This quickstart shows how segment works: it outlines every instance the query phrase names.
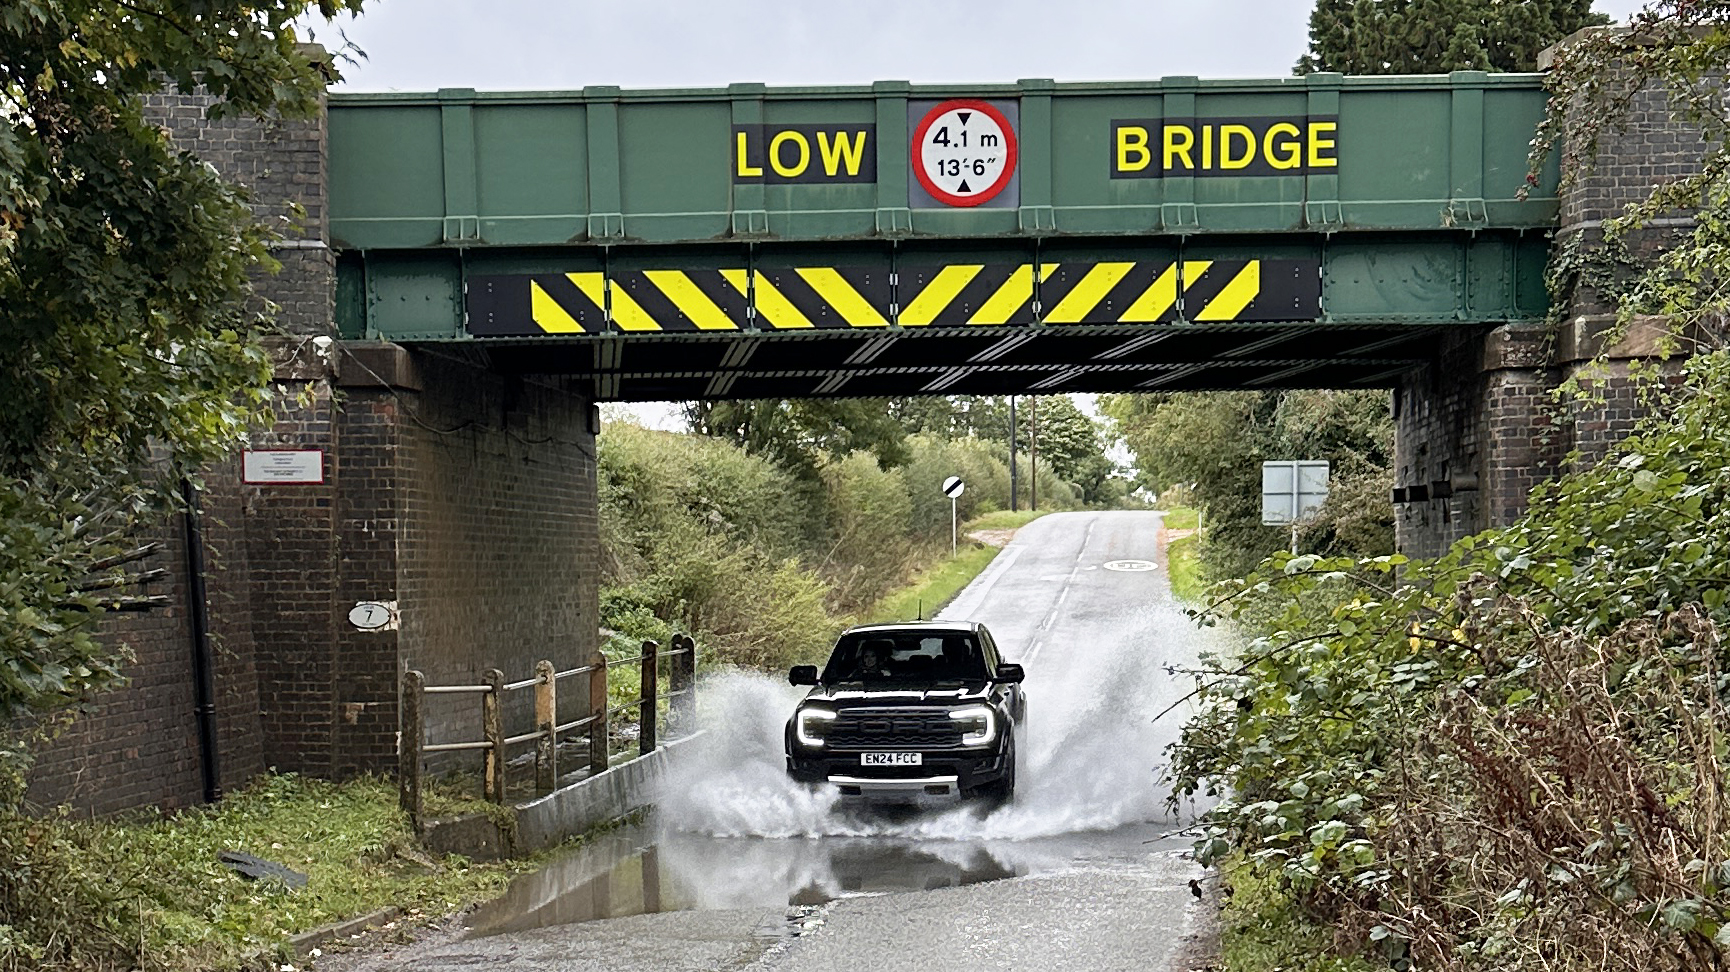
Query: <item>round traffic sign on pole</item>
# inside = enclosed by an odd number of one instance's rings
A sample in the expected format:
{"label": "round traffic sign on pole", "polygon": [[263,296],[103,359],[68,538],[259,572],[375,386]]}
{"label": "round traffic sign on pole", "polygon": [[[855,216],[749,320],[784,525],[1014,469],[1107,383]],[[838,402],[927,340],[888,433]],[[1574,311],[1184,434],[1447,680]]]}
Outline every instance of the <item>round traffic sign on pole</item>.
{"label": "round traffic sign on pole", "polygon": [[998,195],[1008,186],[1014,174],[1019,149],[1014,129],[1003,113],[988,102],[972,99],[954,99],[936,104],[917,125],[911,141],[912,167],[919,184],[935,199],[952,207],[977,207]]}
{"label": "round traffic sign on pole", "polygon": [[951,499],[952,519],[952,557],[958,552],[958,538],[957,499],[964,492],[964,484],[960,477],[952,476],[944,480],[942,487],[943,494]]}

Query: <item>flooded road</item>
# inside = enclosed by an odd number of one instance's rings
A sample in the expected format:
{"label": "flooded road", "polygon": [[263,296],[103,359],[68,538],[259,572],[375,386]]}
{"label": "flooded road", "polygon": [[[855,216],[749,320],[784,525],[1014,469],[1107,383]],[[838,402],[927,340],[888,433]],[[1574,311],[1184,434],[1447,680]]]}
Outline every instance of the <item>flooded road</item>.
{"label": "flooded road", "polygon": [[991,628],[1007,659],[1027,667],[1028,720],[1018,737],[1025,762],[1014,800],[994,810],[969,803],[921,813],[861,812],[842,802],[836,789],[790,782],[783,766],[782,729],[804,692],[782,679],[734,671],[710,675],[701,683],[699,717],[705,733],[681,748],[661,782],[652,819],[605,835],[513,885],[505,897],[474,912],[460,938],[404,949],[356,968],[449,971],[478,964],[511,970],[744,969],[803,972],[975,969],[1084,970],[1188,968],[1184,940],[1206,935],[1206,917],[1190,889],[1204,874],[1187,856],[1196,806],[1170,803],[1162,771],[1184,714],[1181,709],[1157,724],[1151,717],[1193,689],[1196,655],[1214,645],[1171,603],[1155,513],[1056,513],[1029,524],[942,617],[979,619]]}
{"label": "flooded road", "polygon": [[1168,853],[1188,846],[1181,840],[1162,841],[1170,829],[1160,825],[1135,825],[1102,834],[1069,835],[1026,841],[918,840],[883,836],[776,839],[695,835],[650,822],[629,826],[596,838],[578,851],[514,882],[506,895],[476,910],[466,922],[475,936],[496,935],[550,926],[671,911],[768,909],[821,906],[848,897],[934,890],[1020,877],[1061,873],[1082,866],[1099,866],[1138,858],[1158,842]]}

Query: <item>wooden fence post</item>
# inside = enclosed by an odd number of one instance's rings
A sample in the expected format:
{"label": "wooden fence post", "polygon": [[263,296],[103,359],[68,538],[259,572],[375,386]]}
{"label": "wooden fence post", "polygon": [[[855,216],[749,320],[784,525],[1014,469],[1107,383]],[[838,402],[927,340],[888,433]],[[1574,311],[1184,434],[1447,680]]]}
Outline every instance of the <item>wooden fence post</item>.
{"label": "wooden fence post", "polygon": [[672,733],[675,728],[682,734],[687,734],[694,729],[695,701],[694,692],[695,670],[695,642],[689,635],[676,634],[672,641],[672,648],[677,653],[670,659],[668,688],[670,699],[668,732]]}
{"label": "wooden fence post", "polygon": [[490,802],[503,803],[505,786],[505,754],[502,712],[502,699],[504,679],[503,673],[497,669],[488,669],[483,676],[490,689],[482,697],[483,733],[489,748],[485,750],[484,773],[484,798]]}
{"label": "wooden fence post", "polygon": [[610,764],[610,750],[608,708],[608,664],[605,656],[598,648],[591,657],[591,668],[589,686],[589,714],[593,720],[588,724],[589,734],[589,771],[591,777],[606,771]]}
{"label": "wooden fence post", "polygon": [[411,824],[418,834],[422,828],[422,749],[425,739],[424,713],[423,709],[425,677],[419,670],[409,670],[402,675],[399,717],[399,798],[402,809],[408,813]]}
{"label": "wooden fence post", "polygon": [[542,734],[536,745],[536,783],[539,793],[549,793],[557,787],[556,747],[557,741],[555,731],[557,725],[556,684],[556,669],[550,660],[541,660],[536,663],[535,709],[536,725]]}
{"label": "wooden fence post", "polygon": [[693,636],[686,634],[685,639],[687,653],[685,657],[688,681],[687,687],[689,691],[685,697],[691,720],[689,731],[695,731],[696,727],[695,723],[697,711],[697,694],[696,689],[699,658],[698,647]]}
{"label": "wooden fence post", "polygon": [[651,640],[644,640],[641,649],[641,692],[639,750],[641,755],[647,755],[656,749],[657,688],[658,676],[658,644]]}

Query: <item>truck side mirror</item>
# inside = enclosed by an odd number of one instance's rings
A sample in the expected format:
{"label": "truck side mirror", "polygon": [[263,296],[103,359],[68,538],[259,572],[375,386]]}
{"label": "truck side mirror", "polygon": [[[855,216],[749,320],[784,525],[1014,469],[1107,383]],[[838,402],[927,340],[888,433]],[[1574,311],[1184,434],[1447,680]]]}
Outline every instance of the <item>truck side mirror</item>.
{"label": "truck side mirror", "polygon": [[1025,675],[1023,667],[1019,664],[1009,663],[1004,663],[997,666],[995,681],[1007,683],[1020,683],[1024,681]]}
{"label": "truck side mirror", "polygon": [[789,674],[789,682],[793,685],[807,685],[814,686],[818,684],[818,668],[813,665],[800,665],[791,667]]}

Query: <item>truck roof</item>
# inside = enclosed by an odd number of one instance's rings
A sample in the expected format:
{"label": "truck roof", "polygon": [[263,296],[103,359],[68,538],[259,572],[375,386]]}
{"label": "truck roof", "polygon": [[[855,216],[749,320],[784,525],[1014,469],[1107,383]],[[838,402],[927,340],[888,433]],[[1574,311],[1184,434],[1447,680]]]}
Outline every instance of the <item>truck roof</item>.
{"label": "truck roof", "polygon": [[975,632],[981,625],[976,621],[909,621],[871,624],[855,626],[846,630],[843,634],[871,632],[919,631],[950,632]]}

